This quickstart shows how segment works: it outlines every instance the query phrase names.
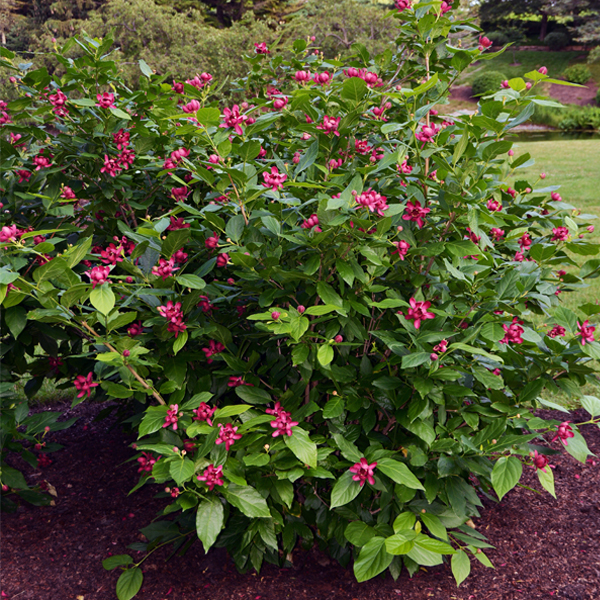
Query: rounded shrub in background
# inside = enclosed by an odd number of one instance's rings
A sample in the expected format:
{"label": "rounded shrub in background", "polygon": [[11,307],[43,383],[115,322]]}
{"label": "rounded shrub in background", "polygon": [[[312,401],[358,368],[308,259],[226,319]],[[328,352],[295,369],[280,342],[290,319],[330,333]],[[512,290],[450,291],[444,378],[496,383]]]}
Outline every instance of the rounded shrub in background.
{"label": "rounded shrub in background", "polygon": [[496,71],[489,71],[480,75],[473,81],[472,88],[472,96],[477,97],[489,92],[496,91],[507,78],[503,73]]}
{"label": "rounded shrub in background", "polygon": [[582,64],[576,64],[569,67],[563,72],[563,76],[565,80],[582,85],[588,82],[591,77],[591,71],[586,65]]}
{"label": "rounded shrub in background", "polygon": [[559,51],[566,47],[569,43],[570,39],[567,33],[560,31],[554,31],[547,35],[544,39],[545,44],[548,46],[551,51]]}

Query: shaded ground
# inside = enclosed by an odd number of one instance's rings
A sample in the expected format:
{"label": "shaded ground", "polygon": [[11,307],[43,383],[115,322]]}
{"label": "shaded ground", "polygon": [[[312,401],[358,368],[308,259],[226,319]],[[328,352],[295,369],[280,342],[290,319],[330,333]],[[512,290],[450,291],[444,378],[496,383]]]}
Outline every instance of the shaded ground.
{"label": "shaded ground", "polygon": [[[596,96],[598,89],[598,85],[591,79],[585,87],[576,87],[551,84],[548,91],[548,95],[553,99],[565,104],[573,104],[582,106],[587,105],[596,105]],[[471,86],[465,85],[452,87],[450,94],[450,100],[454,110],[467,108],[476,109],[477,100],[471,97]]]}
{"label": "shaded ground", "polygon": [[[488,503],[476,525],[498,549],[488,551],[496,570],[487,569],[475,561],[472,576],[457,590],[448,565],[424,570],[410,580],[405,571],[396,583],[388,576],[357,585],[349,568],[345,570],[318,551],[294,552],[295,569],[278,569],[268,564],[260,573],[239,574],[225,553],[219,550],[204,555],[199,544],[194,544],[183,558],[176,557],[166,564],[167,551],[156,553],[144,564],[144,584],[137,598],[141,600],[378,600],[535,600],[539,599],[596,600],[600,597],[600,465],[581,465],[565,453],[554,460],[558,500],[522,488],[511,491],[500,506]],[[17,513],[2,516],[2,600],[114,600],[114,587],[118,573],[104,571],[100,561],[111,554],[127,553],[126,546],[139,538],[138,529],[148,524],[162,502],[152,498],[157,486],[147,487],[126,498],[137,477],[135,462],[118,466],[133,455],[126,438],[119,429],[110,429],[110,423],[92,421],[97,408],[84,403],[72,411],[81,418],[71,429],[53,434],[52,440],[66,445],[64,450],[52,455],[53,464],[36,477],[50,482],[57,490],[56,506],[41,508],[22,506]],[[600,454],[600,428],[587,426],[582,429],[592,451]],[[540,487],[529,468],[524,482],[534,487]],[[583,412],[574,422],[588,419]]]}

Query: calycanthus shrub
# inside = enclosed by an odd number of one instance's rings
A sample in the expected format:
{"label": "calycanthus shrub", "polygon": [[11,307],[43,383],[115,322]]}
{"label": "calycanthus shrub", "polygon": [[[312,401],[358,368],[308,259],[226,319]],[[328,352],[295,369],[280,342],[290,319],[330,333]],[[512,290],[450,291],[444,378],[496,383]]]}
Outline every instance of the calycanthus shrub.
{"label": "calycanthus shrub", "polygon": [[[2,165],[1,284],[5,392],[20,378],[31,397],[45,378],[68,379],[77,391],[74,403],[108,396],[127,406],[137,431],[138,486],[157,483],[170,501],[159,520],[143,530],[148,542],[131,548],[151,551],[169,542],[178,547],[198,537],[205,548],[226,547],[240,570],[291,562],[296,545],[320,545],[364,582],[389,568],[392,575],[449,560],[458,584],[470,573],[470,556],[490,566],[485,538],[471,526],[484,497],[500,499],[519,482],[524,464],[536,470],[542,487],[554,495],[550,456],[564,449],[583,462],[589,452],[576,424],[535,417],[537,407],[561,408],[540,396],[560,390],[577,399],[583,384],[596,381],[592,361],[600,358],[596,327],[559,304],[562,296],[600,273],[600,260],[590,259],[579,268],[572,255],[596,255],[599,247],[586,241],[589,216],[580,214],[552,187],[518,178],[519,169],[532,164],[529,154],[516,154],[506,136],[544,101],[535,88],[549,77],[543,68],[481,100],[477,116],[442,117],[449,86],[471,62],[492,57],[474,36],[468,44],[469,24],[454,19],[450,4],[403,2],[388,21],[398,30],[397,49],[372,58],[361,45],[350,62],[325,61],[307,42],[297,41],[290,57],[257,44],[246,77],[233,92],[242,100],[220,108],[210,101],[216,83],[207,72],[185,82],[159,80],[142,61],[139,90],[124,87],[108,54],[112,40],[75,39],[83,55],[73,60],[55,53],[66,74],[54,79],[44,69],[22,73],[5,50],[3,64],[16,72],[23,97],[3,107]],[[107,558],[105,568],[122,568],[116,593],[128,599],[140,589],[143,574],[131,555]],[[29,409],[8,396],[3,417],[14,451]],[[598,422],[600,399],[586,395],[580,401]],[[4,491],[22,496],[24,486],[13,478]],[[596,308],[582,306],[593,321]]]}

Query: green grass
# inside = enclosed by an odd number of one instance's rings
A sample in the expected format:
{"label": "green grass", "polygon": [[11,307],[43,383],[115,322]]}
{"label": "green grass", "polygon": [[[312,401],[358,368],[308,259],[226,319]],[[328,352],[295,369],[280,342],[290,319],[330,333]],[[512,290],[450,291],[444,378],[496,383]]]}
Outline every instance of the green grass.
{"label": "green grass", "polygon": [[[586,239],[591,242],[600,243],[600,140],[573,140],[568,141],[520,142],[514,147],[516,157],[522,152],[528,152],[536,162],[535,166],[520,170],[517,178],[535,181],[541,172],[546,173],[546,179],[537,186],[562,185],[559,191],[564,201],[578,208],[583,213],[596,215],[599,219],[589,221],[596,226],[593,234],[586,233]],[[600,278],[588,280],[588,287],[576,292],[565,294],[561,297],[562,304],[575,312],[582,319],[589,318],[590,322],[600,323],[600,314],[588,318],[578,308],[584,303],[597,303],[600,299]],[[568,406],[574,406],[565,394],[552,394],[545,397]],[[583,389],[584,393],[598,396],[600,391],[598,387],[588,385]],[[581,257],[573,254],[573,258],[581,264],[586,260],[594,257]]]}
{"label": "green grass", "polygon": [[[513,64],[513,52],[509,49],[502,54],[490,60],[480,61],[467,71],[459,83],[462,85],[471,84],[474,78],[485,71],[499,71],[505,74],[508,78],[521,77],[526,73],[545,65],[548,69],[548,75],[554,78],[559,77],[566,68],[572,64],[586,62],[585,54],[581,52],[573,52],[515,51],[516,65]],[[600,82],[600,64],[589,65],[594,81]]]}

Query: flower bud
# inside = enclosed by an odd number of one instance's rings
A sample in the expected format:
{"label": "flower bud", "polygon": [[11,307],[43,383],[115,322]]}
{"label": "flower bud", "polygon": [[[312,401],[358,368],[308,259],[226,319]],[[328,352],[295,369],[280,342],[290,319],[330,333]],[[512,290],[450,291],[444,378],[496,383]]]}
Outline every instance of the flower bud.
{"label": "flower bud", "polygon": [[304,313],[306,309],[303,305],[299,305],[297,309],[300,314],[302,314]]}
{"label": "flower bud", "polygon": [[130,356],[130,351],[127,349],[126,348],[123,352],[123,356],[126,358]]}

